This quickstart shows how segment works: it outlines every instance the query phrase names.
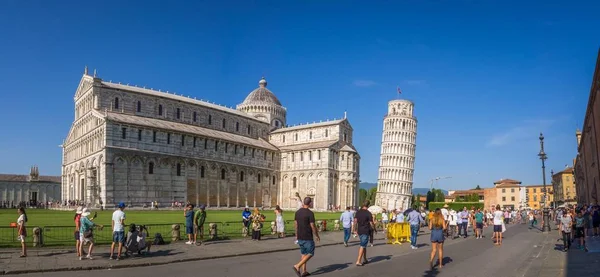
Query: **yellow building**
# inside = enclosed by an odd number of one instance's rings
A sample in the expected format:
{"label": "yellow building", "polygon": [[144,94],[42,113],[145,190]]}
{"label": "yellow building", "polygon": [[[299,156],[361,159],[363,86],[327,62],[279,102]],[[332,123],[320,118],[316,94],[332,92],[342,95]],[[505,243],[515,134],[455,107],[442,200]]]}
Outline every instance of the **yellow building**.
{"label": "yellow building", "polygon": [[496,190],[496,203],[500,205],[503,209],[507,208],[514,209],[518,209],[522,208],[521,197],[521,181],[510,179],[502,179],[493,183]]}
{"label": "yellow building", "polygon": [[[534,209],[540,209],[544,207],[543,203],[544,199],[543,185],[530,185],[524,187],[526,195],[526,202],[528,207]],[[547,184],[546,187],[548,191],[547,196],[548,197],[547,202],[547,207],[551,207],[554,199],[554,195],[552,186]]]}
{"label": "yellow building", "polygon": [[572,204],[576,203],[577,196],[576,192],[576,188],[574,175],[572,166],[567,168],[559,172],[552,175],[552,187],[554,188],[555,194],[554,196],[556,200],[558,205],[565,204],[563,203]]}

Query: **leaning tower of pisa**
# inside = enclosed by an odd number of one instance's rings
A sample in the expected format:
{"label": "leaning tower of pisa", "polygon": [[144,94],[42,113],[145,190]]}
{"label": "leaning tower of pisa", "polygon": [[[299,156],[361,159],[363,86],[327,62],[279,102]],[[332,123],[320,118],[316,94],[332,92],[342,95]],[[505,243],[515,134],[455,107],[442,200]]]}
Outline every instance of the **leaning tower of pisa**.
{"label": "leaning tower of pisa", "polygon": [[415,155],[416,141],[417,119],[413,114],[414,106],[412,101],[400,99],[398,100],[393,100],[388,103],[388,111],[383,123],[383,131],[376,201],[376,205],[389,210],[397,209],[406,210],[411,204]]}

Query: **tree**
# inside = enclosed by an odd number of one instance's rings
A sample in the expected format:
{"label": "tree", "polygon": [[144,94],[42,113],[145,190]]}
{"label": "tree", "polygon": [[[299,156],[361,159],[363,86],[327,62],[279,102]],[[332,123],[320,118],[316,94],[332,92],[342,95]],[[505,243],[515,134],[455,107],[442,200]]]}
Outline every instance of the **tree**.
{"label": "tree", "polygon": [[[367,198],[368,191],[364,189],[360,188],[362,189],[359,189],[359,204],[360,204],[364,203]],[[345,208],[344,206],[343,208]]]}
{"label": "tree", "polygon": [[440,190],[442,189],[434,189],[432,190],[433,194],[433,201],[436,202],[445,202],[445,194]]}
{"label": "tree", "polygon": [[413,195],[412,207],[413,209],[417,209],[417,210],[421,208],[420,196],[421,198],[420,194],[418,194],[415,196]]}
{"label": "tree", "polygon": [[480,199],[479,194],[475,193],[474,193],[470,195],[469,194],[466,198],[466,201],[464,202],[479,202]]}
{"label": "tree", "polygon": [[429,191],[428,190],[426,197],[426,206],[428,207],[430,202],[434,202],[435,198],[435,194],[434,194],[433,190]]}
{"label": "tree", "polygon": [[[378,188],[374,187],[367,192],[366,199],[370,201],[370,205],[374,205],[375,203],[376,196],[377,192],[377,189]],[[362,205],[364,202],[364,201],[358,204]]]}

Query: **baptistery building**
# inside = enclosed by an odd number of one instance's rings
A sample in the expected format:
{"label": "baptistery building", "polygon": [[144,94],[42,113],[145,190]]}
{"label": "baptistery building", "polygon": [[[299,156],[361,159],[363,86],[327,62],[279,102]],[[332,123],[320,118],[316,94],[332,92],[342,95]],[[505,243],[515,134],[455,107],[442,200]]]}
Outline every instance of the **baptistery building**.
{"label": "baptistery building", "polygon": [[236,109],[159,90],[104,81],[95,74],[88,74],[87,67],[74,96],[74,119],[63,145],[62,186],[62,200],[79,200],[93,206],[102,204],[108,207],[122,201],[134,206],[148,205],[152,202],[158,202],[160,207],[176,202],[189,202],[217,208],[258,207],[270,208],[279,205],[286,210],[296,208],[295,194],[314,197],[314,209],[322,210],[355,205],[357,200],[360,156],[352,143],[353,129],[347,118],[290,126],[286,122],[287,110],[268,87],[264,77]]}

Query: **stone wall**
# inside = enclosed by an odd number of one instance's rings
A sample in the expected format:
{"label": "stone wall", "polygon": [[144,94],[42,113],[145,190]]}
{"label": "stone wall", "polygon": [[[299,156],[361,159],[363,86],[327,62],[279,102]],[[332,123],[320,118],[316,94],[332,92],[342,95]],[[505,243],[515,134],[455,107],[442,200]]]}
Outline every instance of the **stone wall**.
{"label": "stone wall", "polygon": [[0,181],[0,202],[11,201],[17,206],[19,202],[32,200],[32,192],[37,192],[37,201],[45,203],[49,201],[53,202],[57,201],[61,201],[61,183],[32,182],[10,182]]}

